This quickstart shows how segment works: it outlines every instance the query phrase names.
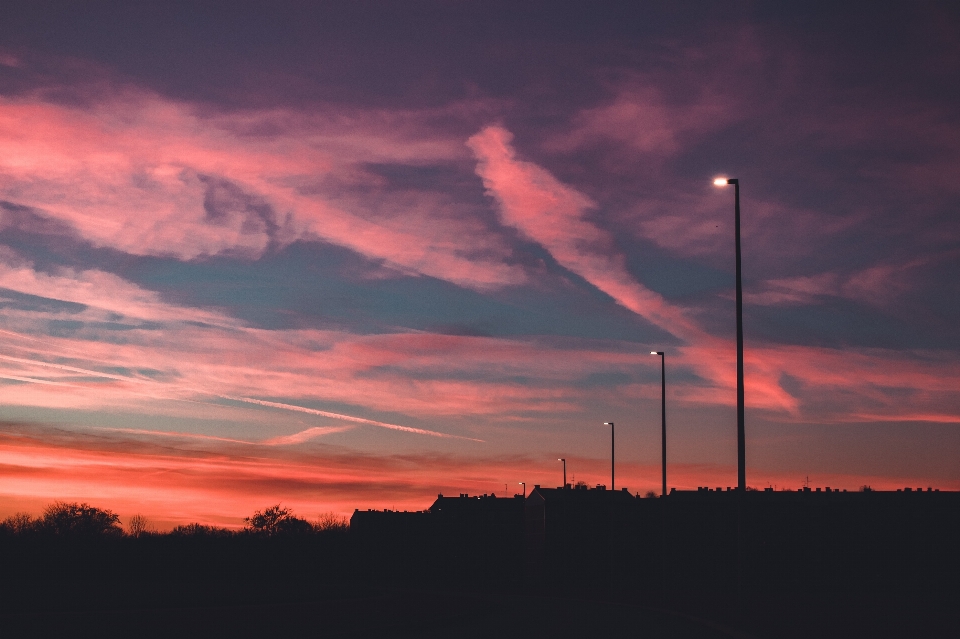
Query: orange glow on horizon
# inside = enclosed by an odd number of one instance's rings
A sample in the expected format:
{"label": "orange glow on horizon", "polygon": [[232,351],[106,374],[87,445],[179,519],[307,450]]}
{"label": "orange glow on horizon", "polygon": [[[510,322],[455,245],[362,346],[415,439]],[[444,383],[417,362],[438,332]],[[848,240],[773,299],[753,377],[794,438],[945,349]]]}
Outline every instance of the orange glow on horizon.
{"label": "orange glow on horizon", "polygon": [[[563,478],[553,459],[495,458],[426,455],[376,456],[353,453],[273,448],[254,454],[241,443],[209,442],[210,446],[177,449],[153,443],[152,438],[120,433],[109,439],[71,436],[53,444],[30,435],[1,433],[0,438],[0,477],[5,493],[0,498],[0,519],[22,510],[38,516],[43,507],[55,501],[83,501],[118,512],[123,522],[134,514],[143,514],[161,531],[191,522],[230,527],[241,527],[243,517],[278,502],[309,519],[329,510],[348,516],[357,508],[420,510],[428,508],[437,494],[504,494],[503,485],[559,486]],[[735,466],[672,464],[669,468],[669,486],[682,490],[735,485]],[[816,476],[815,485],[855,491],[864,483],[878,490],[931,485],[929,481],[916,477],[899,478],[833,474]],[[617,463],[618,487],[628,486],[633,493],[659,492],[659,464]],[[569,481],[585,480],[590,486],[609,483],[609,460],[567,456]],[[804,478],[759,470],[748,473],[750,486],[798,489]],[[960,489],[958,481],[934,483],[939,489]]]}

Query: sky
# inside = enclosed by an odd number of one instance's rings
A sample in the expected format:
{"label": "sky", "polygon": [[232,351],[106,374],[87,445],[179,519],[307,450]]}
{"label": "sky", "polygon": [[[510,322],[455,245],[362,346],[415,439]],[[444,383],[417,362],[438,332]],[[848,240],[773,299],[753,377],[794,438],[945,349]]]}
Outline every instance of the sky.
{"label": "sky", "polygon": [[616,424],[616,487],[642,494],[660,487],[660,360],[649,351],[665,351],[669,486],[680,489],[737,485],[733,190],[712,185],[718,175],[741,180],[748,486],[960,490],[960,9],[953,3],[368,2],[47,3],[7,1],[0,8],[0,515],[39,511],[54,500],[85,501],[127,517],[140,512],[162,530],[188,521],[235,527],[254,511],[279,502],[303,516],[371,508],[423,510],[438,493],[503,494],[562,483],[562,457],[571,481],[610,485],[610,426]]}

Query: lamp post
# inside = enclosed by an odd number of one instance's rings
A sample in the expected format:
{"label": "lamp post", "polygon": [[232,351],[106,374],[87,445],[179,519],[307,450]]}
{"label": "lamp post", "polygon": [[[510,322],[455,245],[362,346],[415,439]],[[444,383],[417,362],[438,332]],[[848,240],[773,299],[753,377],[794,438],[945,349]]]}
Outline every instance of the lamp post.
{"label": "lamp post", "polygon": [[666,436],[665,401],[665,352],[652,351],[650,355],[659,355],[661,358],[661,408],[662,422],[661,426],[662,444],[662,496],[667,496],[667,459]]}
{"label": "lamp post", "polygon": [[567,484],[566,479],[566,462],[565,458],[558,458],[558,461],[561,461],[563,464],[563,482],[562,487],[564,487],[565,488]]}
{"label": "lamp post", "polygon": [[523,496],[525,499],[525,482],[517,482],[523,486]]}
{"label": "lamp post", "polygon": [[605,422],[604,425],[611,425],[611,490],[615,490],[615,439],[614,422]]}
{"label": "lamp post", "polygon": [[717,178],[713,181],[716,186],[735,185],[735,239],[736,261],[736,305],[737,327],[737,400],[738,436],[738,488],[741,492],[746,490],[745,467],[744,398],[743,347],[742,302],[741,253],[740,228],[740,206],[739,183],[738,179]]}

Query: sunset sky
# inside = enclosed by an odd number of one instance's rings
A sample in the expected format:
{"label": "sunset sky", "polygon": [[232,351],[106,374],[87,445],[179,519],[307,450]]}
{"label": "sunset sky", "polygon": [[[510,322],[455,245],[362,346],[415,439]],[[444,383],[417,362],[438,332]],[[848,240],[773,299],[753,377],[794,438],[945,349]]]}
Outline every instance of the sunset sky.
{"label": "sunset sky", "polygon": [[86,501],[128,517],[141,512],[162,529],[193,521],[234,527],[255,510],[280,502],[304,516],[369,508],[425,509],[438,494],[519,492],[519,483],[559,486],[564,456],[570,480],[609,484],[610,420],[617,424],[617,486],[644,493],[660,484],[660,361],[650,350],[666,351],[670,486],[736,486],[736,401],[733,190],[712,185],[718,175],[741,181],[746,377],[747,483],[752,486],[910,487],[960,488],[960,11],[953,3],[416,2],[167,3],[47,3],[7,1],[0,8],[0,514],[37,513],[52,500]]}

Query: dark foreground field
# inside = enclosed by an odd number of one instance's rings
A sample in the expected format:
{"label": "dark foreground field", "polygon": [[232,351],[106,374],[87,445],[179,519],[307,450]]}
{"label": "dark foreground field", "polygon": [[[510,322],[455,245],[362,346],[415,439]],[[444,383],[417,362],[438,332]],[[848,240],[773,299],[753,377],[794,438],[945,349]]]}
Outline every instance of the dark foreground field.
{"label": "dark foreground field", "polygon": [[0,550],[0,630],[3,636],[64,636],[96,634],[134,636],[503,637],[798,637],[960,637],[960,595],[956,577],[941,579],[857,580],[833,573],[827,578],[743,580],[742,608],[738,603],[736,577],[607,570],[598,572],[538,571],[514,561],[463,561],[453,557],[408,556],[391,562],[344,534],[290,539],[172,540],[168,538],[121,539],[90,542],[51,540],[7,541]]}
{"label": "dark foreground field", "polygon": [[67,636],[80,630],[137,636],[273,636],[284,635],[330,637],[683,637],[711,639],[732,636],[706,623],[617,600],[598,597],[535,594],[519,588],[492,588],[470,589],[468,584],[407,587],[399,584],[327,584],[280,580],[254,581],[208,579],[188,581],[47,580],[21,582],[14,587],[19,593],[5,598],[8,609],[2,617],[3,627],[23,633]]}
{"label": "dark foreground field", "polygon": [[397,583],[330,583],[284,579],[200,578],[188,580],[47,578],[18,580],[4,583],[2,624],[5,636],[64,636],[83,634],[142,636],[225,636],[412,637],[681,637],[700,638],[745,637],[957,637],[959,629],[956,594],[921,601],[904,594],[865,601],[842,591],[792,595],[787,599],[764,598],[768,610],[751,609],[740,622],[732,612],[698,602],[709,591],[665,607],[643,594],[627,592],[558,592],[537,585],[446,583],[405,585]]}

